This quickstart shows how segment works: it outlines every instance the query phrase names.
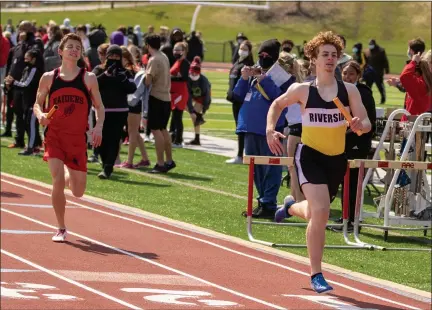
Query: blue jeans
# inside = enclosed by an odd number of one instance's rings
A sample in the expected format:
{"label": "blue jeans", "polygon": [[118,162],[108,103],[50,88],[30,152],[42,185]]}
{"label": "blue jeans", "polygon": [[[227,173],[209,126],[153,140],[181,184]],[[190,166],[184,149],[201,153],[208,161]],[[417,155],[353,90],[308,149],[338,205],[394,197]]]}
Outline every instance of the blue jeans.
{"label": "blue jeans", "polygon": [[[254,182],[259,195],[258,200],[264,208],[271,210],[276,210],[277,206],[277,197],[280,186],[282,175],[282,166],[270,165],[255,165],[254,174]],[[269,149],[265,136],[258,135],[250,133],[245,133],[245,151],[246,155],[267,156],[274,156]]]}

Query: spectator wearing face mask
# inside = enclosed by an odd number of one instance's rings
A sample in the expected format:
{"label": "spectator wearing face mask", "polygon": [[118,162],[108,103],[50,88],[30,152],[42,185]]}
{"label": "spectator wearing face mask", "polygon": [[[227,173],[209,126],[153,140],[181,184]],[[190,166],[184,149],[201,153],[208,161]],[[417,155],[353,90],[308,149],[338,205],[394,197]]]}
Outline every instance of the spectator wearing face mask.
{"label": "spectator wearing face mask", "polygon": [[136,92],[136,85],[130,72],[123,67],[122,58],[122,49],[117,45],[111,45],[107,50],[105,62],[94,69],[93,72],[97,76],[101,97],[105,107],[105,119],[102,134],[103,136],[100,148],[100,153],[102,161],[103,169],[97,176],[101,179],[107,179],[111,176],[120,145],[119,145],[123,129],[126,124],[129,110],[127,95]]}
{"label": "spectator wearing face mask", "polygon": [[231,41],[229,42],[231,47],[232,53],[232,64],[236,63],[236,62],[240,56],[239,57],[239,53],[240,45],[241,45],[243,41],[248,40],[247,36],[240,32],[240,33],[237,34],[236,41],[237,44],[235,46],[234,43]]}
{"label": "spectator wearing face mask", "polygon": [[173,28],[169,38],[169,41],[164,44],[161,49],[162,52],[168,57],[170,64],[171,68],[176,61],[176,60],[173,53],[173,47],[174,47],[176,43],[181,42],[184,40],[184,35],[183,31],[179,28]]}
{"label": "spectator wearing face mask", "polygon": [[179,42],[174,45],[173,55],[176,60],[170,69],[171,81],[171,105],[172,115],[170,127],[170,131],[174,148],[183,147],[183,111],[185,110],[189,97],[189,93],[187,85],[190,63],[186,58],[187,54],[187,43],[183,42]]}
{"label": "spectator wearing face mask", "polygon": [[[22,21],[19,26],[19,34],[20,39],[18,43],[11,52],[10,59],[7,64],[11,64],[7,68],[6,76],[10,75],[11,78],[16,81],[20,81],[26,66],[24,57],[28,50],[38,50],[40,55],[37,56],[36,63],[39,63],[39,60],[43,62],[42,58],[42,54],[37,43],[36,42],[34,34],[32,31],[32,24],[28,21]],[[24,140],[25,126],[23,117],[24,113],[22,109],[22,101],[23,103],[22,91],[15,91],[15,89],[12,85],[10,93],[13,97],[14,107],[14,112],[16,116],[16,132],[15,143],[8,146],[11,148],[25,148]]]}
{"label": "spectator wearing face mask", "polygon": [[381,95],[381,104],[384,104],[386,100],[386,96],[384,84],[384,74],[389,74],[389,64],[388,59],[386,55],[385,49],[380,46],[376,43],[376,40],[372,39],[369,43],[369,50],[366,52],[368,64],[374,69],[375,73],[373,81],[367,81],[366,85],[371,89],[374,82],[375,83]]}
{"label": "spectator wearing face mask", "polygon": [[[242,72],[242,77],[237,83],[233,91],[234,95],[244,102],[240,110],[236,133],[244,132],[245,136],[245,151],[246,155],[266,156],[274,156],[268,146],[266,138],[266,128],[267,114],[273,101],[283,93],[288,87],[292,80],[282,86],[278,87],[272,79],[266,72],[271,68],[278,59],[281,44],[275,39],[271,39],[262,43],[258,51],[259,61],[259,68],[253,67],[243,67]],[[277,196],[280,186],[282,175],[282,166],[264,165],[256,165],[254,169],[254,182],[259,194],[258,201],[258,205],[253,211],[252,217],[256,218],[273,218],[277,207]],[[282,133],[285,126],[284,111],[277,122],[276,130]],[[247,216],[245,211],[242,216]]]}
{"label": "spectator wearing face mask", "polygon": [[[235,122],[237,128],[238,120],[239,112],[243,103],[242,99],[235,96],[233,90],[237,83],[241,77],[241,72],[244,66],[248,66],[249,67],[254,65],[254,62],[252,52],[252,45],[250,41],[246,40],[241,43],[238,52],[238,58],[231,68],[229,75],[229,86],[226,99],[232,103],[232,109]],[[237,135],[238,145],[238,149],[237,156],[233,158],[227,160],[226,163],[231,164],[243,164],[244,142],[244,133],[240,131]]]}
{"label": "spectator wearing face mask", "polygon": [[195,138],[186,144],[193,145],[200,145],[200,126],[205,123],[203,116],[209,108],[211,101],[211,85],[209,81],[201,72],[201,59],[196,55],[191,64],[189,71],[188,87],[189,91],[188,110],[192,119],[194,126]]}
{"label": "spectator wearing face mask", "polygon": [[359,42],[353,46],[352,53],[353,60],[355,60],[360,66],[362,73],[362,79],[367,83],[373,83],[375,73],[370,65],[368,65],[367,60],[366,54],[363,52],[362,47],[362,43]]}
{"label": "spectator wearing face mask", "polygon": [[25,127],[25,130],[28,136],[28,141],[27,148],[17,154],[27,156],[39,151],[39,147],[41,146],[42,142],[39,132],[39,123],[36,117],[33,113],[33,106],[35,102],[40,79],[44,72],[43,63],[37,61],[38,56],[38,51],[34,50],[28,50],[24,57],[25,67],[20,81],[16,81],[11,78],[10,82],[17,91],[22,93],[22,103],[23,119]]}

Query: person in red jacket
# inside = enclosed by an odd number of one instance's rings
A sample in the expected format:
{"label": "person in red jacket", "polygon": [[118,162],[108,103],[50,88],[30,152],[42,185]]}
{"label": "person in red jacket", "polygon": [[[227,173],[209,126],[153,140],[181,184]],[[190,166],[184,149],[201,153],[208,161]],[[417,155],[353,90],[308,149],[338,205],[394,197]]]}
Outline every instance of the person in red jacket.
{"label": "person in red jacket", "polygon": [[[3,85],[6,72],[6,68],[10,47],[10,43],[8,39],[3,36],[2,27],[0,24],[0,83]],[[2,106],[4,101],[6,105],[6,101],[7,100],[3,100],[3,90],[1,86],[0,88],[0,103],[2,114],[2,122],[3,124],[6,120],[6,106]]]}
{"label": "person in red jacket", "polygon": [[[412,60],[405,66],[400,76],[400,81],[407,94],[405,103],[406,105],[406,110],[412,115],[418,115],[432,110],[432,86],[431,57],[431,51],[429,51],[422,60],[421,53],[418,53],[412,56]],[[406,120],[405,116],[402,120]]]}
{"label": "person in red jacket", "polygon": [[189,97],[188,83],[190,63],[186,58],[187,57],[188,47],[186,42],[179,42],[174,45],[173,53],[175,61],[170,70],[171,78],[171,104],[172,116],[170,126],[170,132],[172,137],[173,147],[181,148],[183,145],[183,113],[187,105]]}

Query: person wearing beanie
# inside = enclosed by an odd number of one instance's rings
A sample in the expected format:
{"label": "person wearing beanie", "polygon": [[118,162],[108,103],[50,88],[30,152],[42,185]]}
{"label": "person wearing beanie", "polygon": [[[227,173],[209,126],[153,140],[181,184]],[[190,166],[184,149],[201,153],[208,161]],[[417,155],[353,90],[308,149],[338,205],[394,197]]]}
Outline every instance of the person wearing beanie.
{"label": "person wearing beanie", "polygon": [[115,161],[118,155],[123,128],[126,124],[129,110],[128,100],[127,99],[129,94],[133,94],[136,90],[136,85],[130,72],[125,69],[123,64],[122,53],[120,46],[113,44],[107,49],[105,62],[95,67],[93,71],[97,77],[101,96],[105,107],[105,119],[102,132],[103,136],[99,152],[102,161],[103,169],[97,176],[101,179],[108,179],[112,174]]}
{"label": "person wearing beanie", "polygon": [[195,56],[192,62],[189,70],[188,85],[189,92],[188,109],[194,126],[195,138],[186,144],[193,145],[200,145],[200,125],[205,123],[203,116],[209,108],[211,101],[211,85],[209,81],[201,72],[201,59],[199,56]]}
{"label": "person wearing beanie", "polygon": [[[233,91],[234,95],[243,102],[242,106],[239,113],[238,122],[236,133],[244,133],[245,137],[245,151],[246,155],[260,156],[274,156],[267,145],[266,136],[266,119],[269,108],[273,100],[274,100],[282,94],[281,87],[277,86],[270,75],[266,74],[278,59],[281,44],[275,38],[262,43],[258,51],[258,66],[251,67],[245,66],[241,71],[242,76],[238,81]],[[282,175],[282,166],[272,165],[256,165],[254,169],[254,183],[259,194],[258,201],[258,205],[253,211],[253,218],[273,218],[277,207],[277,197],[280,186]],[[282,133],[285,126],[284,112],[282,113],[277,123],[276,130]],[[242,212],[243,216],[247,216],[246,212]]]}
{"label": "person wearing beanie", "polygon": [[125,37],[124,33],[118,30],[113,32],[112,33],[110,37],[110,44],[112,44],[120,46],[124,45],[125,41]]}

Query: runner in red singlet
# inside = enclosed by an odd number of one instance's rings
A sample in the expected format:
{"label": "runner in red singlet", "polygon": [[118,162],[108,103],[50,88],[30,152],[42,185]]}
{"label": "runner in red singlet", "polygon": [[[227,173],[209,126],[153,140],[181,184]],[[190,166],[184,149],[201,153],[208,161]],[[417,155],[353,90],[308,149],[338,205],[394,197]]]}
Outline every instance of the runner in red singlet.
{"label": "runner in red singlet", "polygon": [[[102,130],[104,119],[104,108],[100,95],[96,76],[77,65],[78,60],[82,57],[82,43],[80,37],[72,33],[64,36],[59,46],[59,53],[63,59],[60,67],[43,75],[40,81],[35,105],[33,110],[41,125],[46,126],[44,143],[45,151],[43,159],[48,162],[53,181],[52,202],[58,222],[58,230],[52,240],[56,242],[62,242],[66,239],[65,212],[66,199],[64,192],[65,186],[69,187],[75,197],[82,197],[86,187],[87,165],[87,143],[88,117],[92,102],[96,111],[97,124],[92,131],[92,142],[95,147],[100,146],[102,139]],[[49,120],[47,114],[43,113],[42,108],[47,96],[49,96],[49,110],[56,104],[59,108]]]}

